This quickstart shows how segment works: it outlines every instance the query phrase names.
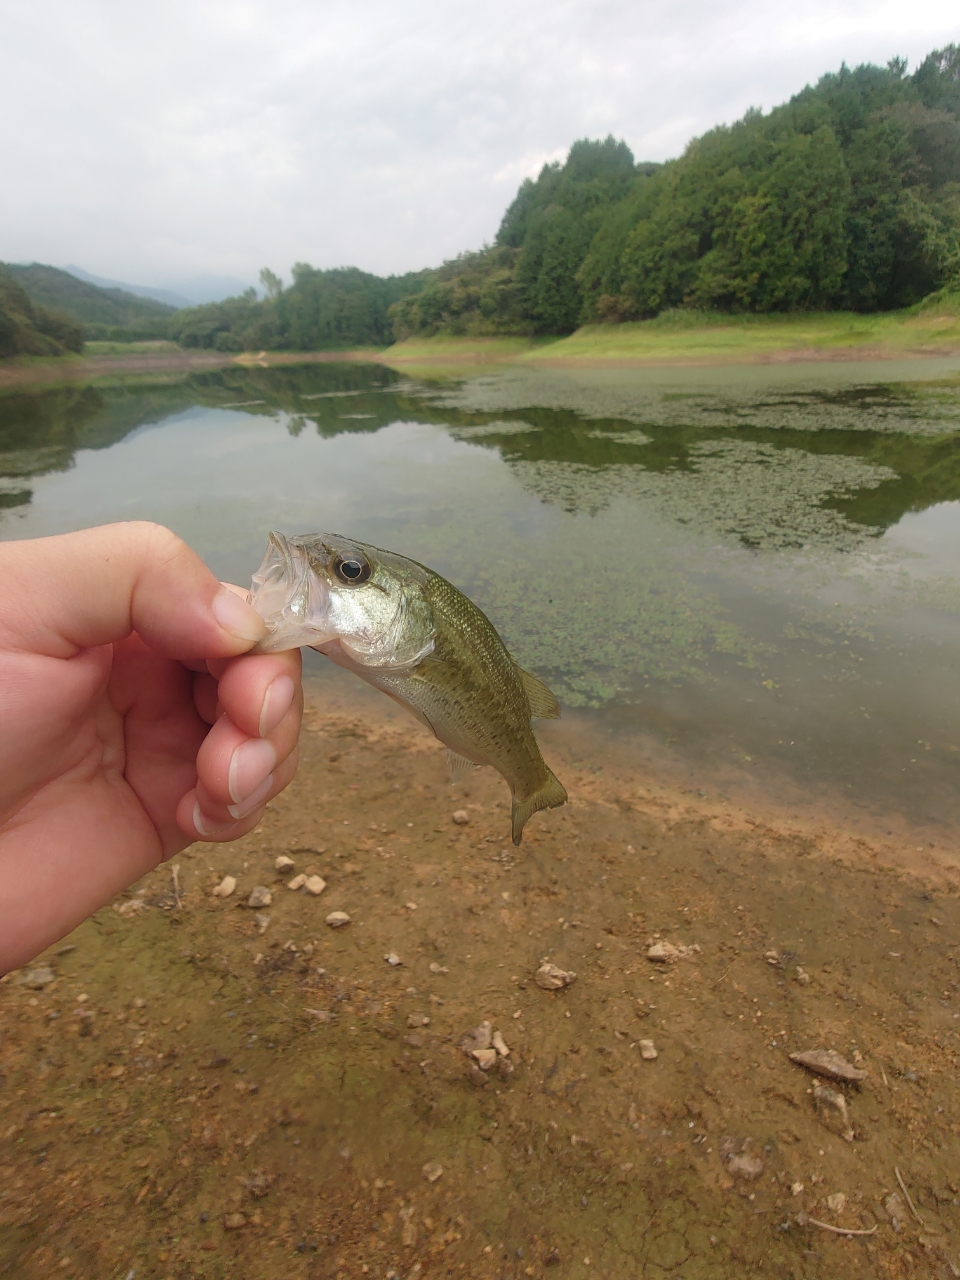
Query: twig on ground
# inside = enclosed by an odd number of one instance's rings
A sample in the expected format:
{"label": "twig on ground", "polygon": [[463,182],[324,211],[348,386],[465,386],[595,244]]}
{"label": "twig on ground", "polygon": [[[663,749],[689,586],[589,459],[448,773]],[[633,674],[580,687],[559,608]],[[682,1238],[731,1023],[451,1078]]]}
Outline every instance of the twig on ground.
{"label": "twig on ground", "polygon": [[181,908],[182,904],[179,889],[179,864],[173,864],[171,867],[172,880],[175,899],[177,908]]}
{"label": "twig on ground", "polygon": [[869,1229],[860,1229],[844,1228],[831,1225],[811,1217],[805,1216],[805,1222],[833,1233],[845,1236],[870,1236],[875,1234],[878,1229],[878,1224]]}
{"label": "twig on ground", "polygon": [[895,1165],[894,1169],[895,1175],[907,1201],[909,1207],[914,1217],[921,1225],[925,1225],[924,1220],[917,1210],[912,1200],[898,1168]]}

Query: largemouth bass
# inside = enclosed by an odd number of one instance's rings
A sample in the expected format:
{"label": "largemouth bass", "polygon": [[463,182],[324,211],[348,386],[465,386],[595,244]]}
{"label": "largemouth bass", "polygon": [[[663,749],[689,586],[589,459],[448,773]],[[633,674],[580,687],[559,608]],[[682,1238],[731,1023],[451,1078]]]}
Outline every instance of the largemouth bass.
{"label": "largemouth bass", "polygon": [[455,778],[475,765],[491,765],[504,777],[512,793],[512,839],[519,846],[525,824],[536,811],[565,803],[565,789],[544,762],[531,727],[531,717],[558,718],[560,711],[556,698],[540,680],[518,667],[487,617],[451,583],[419,563],[400,555],[333,534],[291,537],[271,531],[265,559],[254,577],[249,599],[268,625],[268,634],[258,647],[262,653],[311,646],[391,697],[424,723],[447,748]]}

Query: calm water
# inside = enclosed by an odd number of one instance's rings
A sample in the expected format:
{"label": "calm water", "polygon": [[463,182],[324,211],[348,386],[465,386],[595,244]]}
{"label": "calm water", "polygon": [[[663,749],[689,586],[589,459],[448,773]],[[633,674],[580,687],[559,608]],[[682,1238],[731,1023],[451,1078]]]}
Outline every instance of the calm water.
{"label": "calm water", "polygon": [[898,820],[947,840],[960,806],[960,360],[746,369],[555,373],[509,368],[460,381],[416,381],[381,366],[327,365],[211,372],[179,381],[19,392],[0,397],[0,538],[41,536],[117,519],[150,518],[172,526],[223,577],[246,583],[259,562],[267,530],[342,532],[410,554],[450,577],[489,613],[519,660],[549,679],[579,725],[585,717],[620,740],[640,738],[707,783],[733,786],[747,778],[785,800],[838,804],[880,827]]}

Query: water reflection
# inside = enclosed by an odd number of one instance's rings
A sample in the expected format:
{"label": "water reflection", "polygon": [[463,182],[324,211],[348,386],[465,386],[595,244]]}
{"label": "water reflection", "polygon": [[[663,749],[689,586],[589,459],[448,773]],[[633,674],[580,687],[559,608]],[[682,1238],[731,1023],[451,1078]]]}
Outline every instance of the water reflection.
{"label": "water reflection", "polygon": [[111,519],[150,517],[175,527],[223,576],[244,582],[260,557],[265,529],[335,529],[412,554],[453,578],[489,612],[520,661],[547,676],[568,706],[591,707],[609,728],[648,733],[699,769],[779,773],[802,789],[841,788],[857,805],[894,805],[915,819],[959,817],[955,796],[960,679],[954,659],[960,636],[960,390],[955,380],[852,386],[808,386],[765,385],[757,372],[690,385],[509,370],[462,382],[426,384],[379,365],[327,364],[207,371],[184,379],[0,396],[0,537],[32,536]]}

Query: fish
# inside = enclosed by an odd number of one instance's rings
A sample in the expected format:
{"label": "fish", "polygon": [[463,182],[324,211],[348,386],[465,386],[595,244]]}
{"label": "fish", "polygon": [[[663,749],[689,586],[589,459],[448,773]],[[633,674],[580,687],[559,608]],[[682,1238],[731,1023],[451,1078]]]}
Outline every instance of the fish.
{"label": "fish", "polygon": [[315,649],[392,698],[425,725],[446,746],[455,781],[475,766],[490,765],[506,780],[512,795],[512,841],[519,847],[525,824],[535,812],[565,804],[568,793],[544,761],[531,725],[531,718],[559,718],[559,702],[545,684],[516,663],[486,615],[445,578],[411,558],[335,534],[288,536],[271,531],[264,560],[253,577],[248,599],[266,623],[267,635],[256,648],[264,653],[304,646]]}

